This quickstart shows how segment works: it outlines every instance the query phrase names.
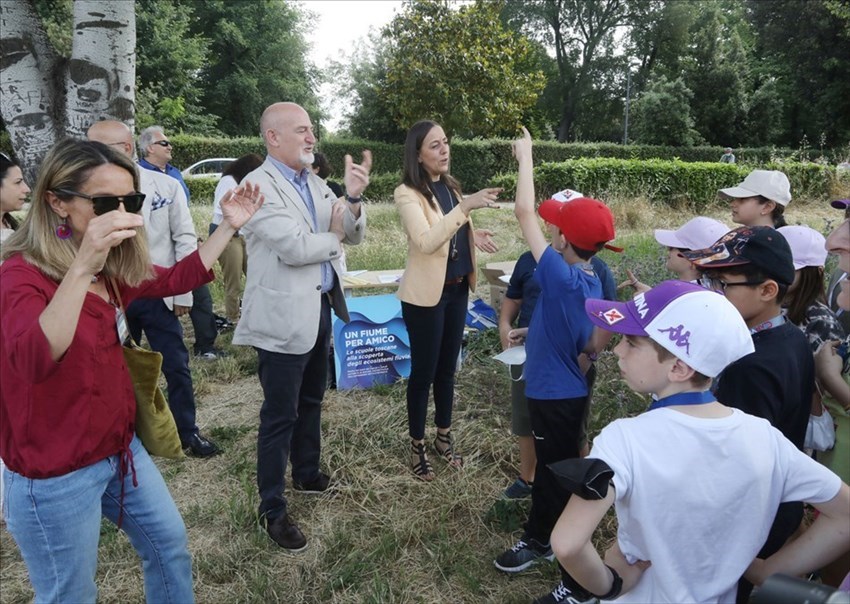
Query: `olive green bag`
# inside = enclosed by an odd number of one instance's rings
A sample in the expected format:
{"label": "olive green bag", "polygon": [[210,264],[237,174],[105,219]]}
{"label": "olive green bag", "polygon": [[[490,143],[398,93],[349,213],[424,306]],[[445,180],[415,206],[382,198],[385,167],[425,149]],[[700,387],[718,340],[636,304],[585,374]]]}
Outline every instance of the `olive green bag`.
{"label": "olive green bag", "polygon": [[158,352],[144,349],[136,345],[130,338],[131,346],[122,346],[124,357],[132,380],[136,401],[136,413],[135,430],[144,447],[151,455],[174,459],[185,457],[174,418],[159,384],[162,361],[162,355]]}
{"label": "olive green bag", "polygon": [[[133,386],[136,402],[135,431],[148,453],[154,456],[176,459],[185,457],[174,418],[159,384],[162,362],[161,353],[141,348],[129,337],[127,345],[121,346]],[[126,313],[117,288],[114,284],[110,285],[122,313]]]}

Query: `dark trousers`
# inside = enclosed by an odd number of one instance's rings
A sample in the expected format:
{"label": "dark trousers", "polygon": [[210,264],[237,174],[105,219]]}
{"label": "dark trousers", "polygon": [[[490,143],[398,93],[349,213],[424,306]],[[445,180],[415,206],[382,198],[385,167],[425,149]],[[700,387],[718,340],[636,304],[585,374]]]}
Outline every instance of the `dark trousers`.
{"label": "dark trousers", "polygon": [[258,375],[265,396],[260,412],[257,451],[257,480],[260,498],[259,514],[271,521],[287,512],[284,494],[287,460],[291,461],[293,481],[308,482],[318,478],[321,438],[321,406],[327,383],[328,353],[331,329],[330,306],[327,296],[323,295],[319,329],[314,347],[306,354],[284,354],[257,349],[259,362]]}
{"label": "dark trousers", "polygon": [[456,365],[461,346],[467,311],[468,293],[468,284],[465,278],[461,283],[446,286],[437,305],[433,307],[424,307],[402,302],[402,314],[409,335],[411,356],[411,370],[407,386],[407,403],[410,438],[416,440],[424,439],[429,391],[433,383],[435,410],[435,425],[442,429],[451,427]]}
{"label": "dark trousers", "polygon": [[132,338],[139,343],[143,330],[152,349],[162,354],[163,358],[162,370],[167,382],[168,403],[175,420],[181,440],[185,442],[197,432],[195,403],[191,373],[189,367],[189,355],[183,340],[183,331],[179,320],[161,299],[137,299],[131,303],[127,309],[127,322]]}
{"label": "dark trousers", "polygon": [[217,335],[217,331],[213,312],[212,299],[208,285],[204,284],[193,291],[193,305],[189,313],[195,334],[194,353],[197,354],[213,351],[215,342]]}
{"label": "dark trousers", "polygon": [[524,540],[532,538],[543,544],[549,544],[551,533],[571,494],[560,486],[547,464],[562,460],[579,457],[579,441],[582,429],[582,421],[587,403],[587,397],[566,399],[546,400],[528,398],[529,411],[537,461],[532,492],[532,503],[526,527]]}

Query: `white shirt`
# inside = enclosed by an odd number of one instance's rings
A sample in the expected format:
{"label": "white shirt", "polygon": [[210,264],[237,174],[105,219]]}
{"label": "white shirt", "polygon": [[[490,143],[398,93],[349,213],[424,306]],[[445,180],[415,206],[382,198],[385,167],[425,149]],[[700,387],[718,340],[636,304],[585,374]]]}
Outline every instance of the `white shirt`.
{"label": "white shirt", "polygon": [[216,225],[220,224],[223,219],[223,214],[221,210],[221,200],[227,191],[236,188],[238,184],[233,176],[228,175],[221,178],[215,189],[214,198],[213,217],[212,215],[211,223]]}
{"label": "white shirt", "polygon": [[[152,263],[159,266],[170,267],[180,260],[192,254],[197,248],[197,239],[186,196],[179,181],[167,175],[144,169],[139,170],[141,192],[146,195],[141,212],[144,219]],[[191,307],[194,301],[190,291],[184,294],[162,299],[171,311],[174,304]]]}
{"label": "white shirt", "polygon": [[841,485],[839,477],[804,454],[766,421],[733,408],[731,416],[717,419],[698,418],[664,407],[629,419],[620,419],[608,425],[594,441],[591,457],[602,459],[613,469],[619,546],[630,563],[640,559],[653,562],[634,588],[615,601],[640,603],[735,602],[737,582],[764,544],[779,504],[788,501],[825,502],[835,497]]}

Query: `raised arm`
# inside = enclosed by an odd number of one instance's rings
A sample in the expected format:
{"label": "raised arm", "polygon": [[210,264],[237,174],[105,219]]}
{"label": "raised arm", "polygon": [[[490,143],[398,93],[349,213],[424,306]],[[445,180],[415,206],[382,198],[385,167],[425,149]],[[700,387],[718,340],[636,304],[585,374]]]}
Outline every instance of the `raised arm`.
{"label": "raised arm", "polygon": [[522,127],[523,136],[513,143],[513,153],[518,162],[518,174],[515,204],[515,214],[518,219],[523,235],[527,242],[535,259],[539,261],[549,244],[544,233],[540,227],[534,205],[535,194],[533,176],[532,141],[528,130]]}

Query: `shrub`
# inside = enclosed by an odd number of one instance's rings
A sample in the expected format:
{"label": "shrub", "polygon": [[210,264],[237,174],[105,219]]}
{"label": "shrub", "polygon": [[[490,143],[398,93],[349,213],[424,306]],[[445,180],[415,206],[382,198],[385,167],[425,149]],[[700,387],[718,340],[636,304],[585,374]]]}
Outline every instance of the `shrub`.
{"label": "shrub", "polygon": [[218,183],[218,179],[203,177],[197,178],[189,178],[185,180],[190,192],[190,203],[213,204],[214,196],[215,189]]}
{"label": "shrub", "polygon": [[[535,168],[535,186],[538,197],[543,199],[562,189],[569,187],[588,195],[604,199],[614,196],[645,197],[654,202],[661,202],[678,208],[682,202],[691,204],[696,210],[712,203],[716,198],[718,189],[733,186],[741,181],[750,172],[750,167],[716,163],[651,160],[627,160],[598,158],[541,164]],[[782,170],[789,176],[793,198],[826,199],[834,178],[832,170],[816,163],[790,163],[768,164],[765,168]],[[516,173],[498,175],[491,180],[491,185],[505,187],[504,198],[514,197],[516,188]]]}

